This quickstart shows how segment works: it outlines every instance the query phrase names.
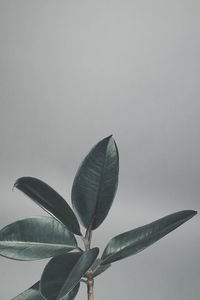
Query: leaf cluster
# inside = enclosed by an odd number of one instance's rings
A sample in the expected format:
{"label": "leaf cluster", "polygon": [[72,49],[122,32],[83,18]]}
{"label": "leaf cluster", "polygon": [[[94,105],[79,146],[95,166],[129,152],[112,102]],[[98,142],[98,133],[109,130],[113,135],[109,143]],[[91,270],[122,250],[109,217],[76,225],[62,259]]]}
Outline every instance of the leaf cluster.
{"label": "leaf cluster", "polygon": [[[191,210],[186,210],[177,212],[143,226],[118,235],[110,240],[104,250],[102,256],[98,258],[99,251],[97,247],[91,248],[92,232],[100,226],[106,217],[112,204],[117,190],[119,170],[119,156],[117,146],[112,136],[108,136],[95,145],[83,160],[75,176],[72,188],[71,196],[73,211],[63,197],[47,184],[41,180],[31,177],[22,177],[15,182],[14,187],[21,191],[51,215],[50,217],[32,217],[17,221],[4,227],[0,232],[0,255],[15,260],[35,260],[47,258],[51,258],[45,267],[40,280],[31,287],[17,296],[12,300],[73,300],[78,292],[81,282],[86,283],[109,268],[112,263],[140,252],[163,237],[194,216],[198,212]],[[84,250],[77,244],[77,237],[83,241]],[[80,224],[86,229],[82,235]]]}

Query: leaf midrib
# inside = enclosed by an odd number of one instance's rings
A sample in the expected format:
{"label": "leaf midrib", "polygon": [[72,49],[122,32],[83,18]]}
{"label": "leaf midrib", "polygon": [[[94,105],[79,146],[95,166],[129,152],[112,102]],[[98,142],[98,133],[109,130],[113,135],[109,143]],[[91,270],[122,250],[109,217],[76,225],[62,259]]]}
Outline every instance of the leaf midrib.
{"label": "leaf midrib", "polygon": [[106,157],[107,151],[109,140],[106,147],[106,150],[104,154],[103,163],[102,170],[99,181],[99,185],[96,197],[94,212],[93,213],[90,221],[89,224],[88,228],[89,228],[93,227],[94,221],[95,223],[95,218],[96,212],[98,205],[100,197],[100,193],[102,188],[102,183],[101,185],[102,181],[105,167]]}
{"label": "leaf midrib", "polygon": [[7,245],[11,244],[11,246],[14,242],[15,244],[19,244],[23,245],[21,244],[28,245],[26,244],[31,245],[35,245],[39,246],[41,245],[55,247],[65,247],[75,249],[76,247],[71,245],[63,244],[56,244],[48,243],[36,242],[32,242],[26,241],[28,242],[16,241],[0,241],[0,247],[3,244]]}
{"label": "leaf midrib", "polygon": [[[39,199],[43,201],[43,204],[45,204],[49,207],[53,209],[56,208],[55,203],[49,202],[45,199],[47,198],[45,197],[40,193],[42,192],[39,192],[34,188],[27,184],[24,184],[25,188],[28,189],[31,194],[30,197],[31,197],[33,201],[37,202],[38,200]],[[62,197],[62,196],[58,194],[54,189],[53,191],[56,195],[57,196],[63,200],[64,201],[65,201]],[[26,194],[22,189],[22,191],[26,196]],[[36,196],[36,200],[35,198]],[[51,190],[51,187],[50,188]],[[52,191],[51,192],[52,194]]]}

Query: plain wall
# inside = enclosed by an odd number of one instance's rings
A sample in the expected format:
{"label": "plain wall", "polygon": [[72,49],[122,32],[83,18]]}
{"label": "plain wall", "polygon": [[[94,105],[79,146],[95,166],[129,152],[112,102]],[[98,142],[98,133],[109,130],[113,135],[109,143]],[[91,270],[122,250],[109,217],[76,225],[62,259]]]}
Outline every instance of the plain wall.
{"label": "plain wall", "polygon": [[[199,58],[200,48],[199,0],[156,1],[126,0],[82,0],[76,1],[0,0],[0,195],[0,223],[1,227],[20,219],[34,215],[46,215],[46,213],[24,195],[15,189],[12,193],[12,187],[16,179],[22,176],[32,176],[42,179],[53,187],[70,202],[71,187],[75,173],[82,159],[96,142],[112,133],[119,148],[120,162],[120,179],[118,191],[114,203],[106,220],[94,233],[93,246],[99,246],[102,250],[110,239],[116,234],[145,224],[179,210],[188,209],[199,210],[200,180],[200,142],[199,138],[200,114],[199,90],[200,64]],[[105,299],[198,300],[200,296],[199,280],[200,272],[199,259],[200,245],[199,216],[197,216],[146,250],[137,255],[116,263],[95,281],[95,300]],[[38,280],[47,260],[32,262],[21,262],[0,258],[0,271],[1,300],[9,300]],[[84,285],[76,299],[81,300],[86,299],[86,288]]]}

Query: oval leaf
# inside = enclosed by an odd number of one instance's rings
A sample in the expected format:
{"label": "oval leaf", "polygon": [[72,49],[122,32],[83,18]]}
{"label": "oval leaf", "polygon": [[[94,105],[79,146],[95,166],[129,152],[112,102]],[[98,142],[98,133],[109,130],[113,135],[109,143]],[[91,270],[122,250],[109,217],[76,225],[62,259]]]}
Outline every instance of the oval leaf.
{"label": "oval leaf", "polygon": [[80,227],[76,217],[74,213],[70,207],[64,199],[52,188],[44,182],[36,178],[30,177],[21,177],[15,182],[14,187],[15,187],[23,192],[28,196],[42,208],[49,213],[68,228],[72,232],[77,235],[81,235],[80,231]]}
{"label": "oval leaf", "polygon": [[77,243],[72,233],[66,229],[66,227],[57,221],[53,218],[49,217],[34,217],[26,219],[20,220],[6,226],[0,232],[0,255],[9,258],[17,260],[34,260],[46,258],[58,255],[63,254],[76,248],[77,247]]}
{"label": "oval leaf", "polygon": [[[51,300],[56,300],[65,282],[67,277],[68,277],[74,266],[78,261],[81,255],[81,253],[67,253],[69,254],[61,255],[57,256],[50,260],[49,262],[46,266],[43,272],[40,283],[40,287],[41,293],[46,299]],[[79,284],[64,298],[65,300],[72,299],[76,296],[77,293],[79,288]]]}
{"label": "oval leaf", "polygon": [[[101,265],[101,259],[96,259],[92,266],[91,265],[91,269],[94,273],[93,272],[93,277],[95,277],[99,275],[108,269],[111,265],[112,264],[109,264]],[[84,276],[86,278],[88,278],[87,272]],[[98,269],[97,267],[98,265]]]}
{"label": "oval leaf", "polygon": [[171,214],[158,220],[146,225],[132,230],[121,234],[115,237],[109,242],[104,251],[102,255],[102,264],[112,263],[113,262],[135,254],[143,250],[163,237],[194,216],[198,212],[191,210],[186,210]]}
{"label": "oval leaf", "polygon": [[82,225],[86,228],[96,229],[103,221],[107,215],[111,206],[117,189],[119,168],[119,160],[117,146],[111,135],[110,137],[105,138],[95,145],[83,161],[77,172],[73,183],[71,196],[72,198],[72,205],[78,216]]}
{"label": "oval leaf", "polygon": [[12,299],[13,300],[43,300],[45,299],[41,296],[39,288],[39,281],[37,282],[32,286],[31,287],[20,294]]}
{"label": "oval leaf", "polygon": [[99,252],[99,250],[98,248],[94,248],[92,249],[91,249],[82,253],[79,259],[76,263],[66,279],[65,282],[62,287],[56,300],[62,300],[66,299],[63,297],[66,296],[77,284],[80,280],[83,275],[84,275],[94,262]]}

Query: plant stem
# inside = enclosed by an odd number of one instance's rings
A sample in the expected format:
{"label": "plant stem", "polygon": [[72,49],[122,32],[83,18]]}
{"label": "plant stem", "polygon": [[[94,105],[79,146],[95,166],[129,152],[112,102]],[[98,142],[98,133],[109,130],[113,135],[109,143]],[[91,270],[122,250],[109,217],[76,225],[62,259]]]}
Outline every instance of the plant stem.
{"label": "plant stem", "polygon": [[89,278],[87,282],[87,286],[88,300],[94,300],[94,290],[93,285],[94,287],[94,282],[93,278]]}
{"label": "plant stem", "polygon": [[[93,273],[91,269],[89,269],[87,273],[88,275],[87,284],[87,288],[88,300],[94,300],[94,284]],[[90,249],[91,245],[92,233],[92,228],[93,220],[90,224],[90,225],[86,231],[85,236],[86,237],[82,237],[85,247],[86,251]]]}

